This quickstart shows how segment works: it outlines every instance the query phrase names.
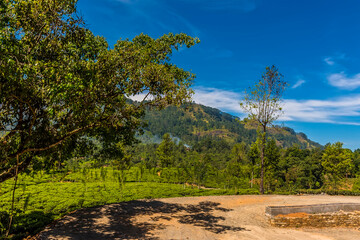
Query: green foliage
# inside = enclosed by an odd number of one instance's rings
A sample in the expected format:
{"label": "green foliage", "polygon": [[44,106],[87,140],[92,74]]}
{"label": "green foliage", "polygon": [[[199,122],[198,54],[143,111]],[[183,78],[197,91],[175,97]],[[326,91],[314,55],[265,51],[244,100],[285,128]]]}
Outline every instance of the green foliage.
{"label": "green foliage", "polygon": [[[244,122],[240,122],[238,118],[214,108],[209,107],[193,103],[188,103],[180,107],[170,106],[160,111],[149,109],[147,110],[144,119],[149,123],[144,128],[146,134],[136,137],[142,142],[147,144],[152,143],[160,143],[163,135],[168,133],[179,138],[188,145],[193,146],[204,139],[223,140],[229,144],[238,143],[242,143],[250,144],[256,140],[256,127],[249,126],[245,126]],[[320,147],[322,146],[310,140],[304,134],[296,133],[290,128],[276,126],[277,130],[270,128],[268,135],[273,138],[283,147],[290,147],[294,144],[298,144],[302,149]]]}
{"label": "green foliage", "polygon": [[248,162],[248,158],[247,153],[248,152],[247,145],[243,142],[241,143],[235,144],[232,148],[231,153],[234,161],[238,163],[242,163],[244,164]]}
{"label": "green foliage", "polygon": [[360,191],[342,190],[330,189],[332,190],[326,189],[302,189],[291,192],[286,192],[288,193],[283,192],[283,194],[322,194],[335,195],[354,196],[360,196]]}
{"label": "green foliage", "polygon": [[8,212],[6,211],[0,211],[0,236],[4,235],[6,232],[8,225],[9,218],[10,216]]}
{"label": "green foliage", "polygon": [[[257,145],[248,146],[244,144],[230,144],[225,141],[212,139],[205,139],[196,145],[197,150],[184,147],[182,143],[174,144],[172,154],[174,161],[168,167],[158,168],[152,164],[152,155],[157,161],[156,152],[159,145],[148,145],[140,144],[132,149],[123,150],[130,153],[131,163],[121,166],[114,163],[125,163],[122,158],[128,154],[119,155],[115,158],[104,161],[105,165],[97,168],[92,168],[85,159],[75,171],[39,170],[20,175],[19,182],[15,196],[15,205],[17,210],[14,217],[14,225],[12,233],[22,237],[30,233],[34,233],[52,221],[75,209],[137,199],[165,197],[214,195],[229,194],[259,194],[258,186],[260,173],[259,168],[259,151]],[[266,170],[265,189],[267,193],[286,194],[319,194],[323,193],[332,194],[359,195],[359,179],[348,181],[343,180],[342,186],[350,186],[349,182],[354,182],[352,189],[346,188],[344,190],[328,189],[323,185],[324,173],[322,162],[324,151],[320,149],[308,150],[300,149],[298,145],[287,149],[282,149],[276,145],[275,140],[269,140],[266,146],[267,157],[265,163]],[[13,181],[6,181],[0,185],[0,196],[3,201],[0,202],[0,223],[7,223],[8,215],[11,203],[11,190],[13,186]],[[0,230],[4,232],[7,226],[3,225]],[[256,186],[251,188],[251,182]]]}
{"label": "green foliage", "polygon": [[[186,148],[181,144],[175,145],[174,152],[175,161],[172,166],[182,169],[178,171],[191,171],[186,169],[186,166],[194,166],[191,162],[195,162],[200,159],[199,154],[203,156],[207,154],[207,170],[205,178],[204,186],[236,189],[251,187],[253,183],[258,186],[260,173],[259,168],[260,156],[257,144],[253,144],[250,148],[244,143],[240,145],[228,143],[222,139],[211,138],[207,137],[199,141],[190,148]],[[311,149],[302,149],[298,144],[286,149],[282,149],[277,145],[275,140],[271,139],[266,146],[265,151],[268,156],[265,160],[265,167],[266,171],[265,178],[265,188],[267,192],[286,191],[293,191],[297,189],[318,189],[322,188],[325,180],[330,178],[324,177],[325,173],[322,164],[323,150],[319,148]],[[187,178],[183,176],[184,181],[196,183],[193,179],[194,174],[189,173]],[[348,177],[354,177],[354,171],[352,171]],[[359,166],[354,162],[354,169]],[[145,160],[144,164],[149,165]],[[350,187],[343,186],[347,189]],[[151,150],[147,154],[151,154]],[[333,183],[331,179],[330,183]]]}
{"label": "green foliage", "polygon": [[[119,173],[119,170],[112,168],[88,169],[80,172],[68,173],[64,179],[62,172],[52,172],[48,174],[41,172],[33,173],[33,176],[23,174],[20,176],[21,184],[27,184],[25,189],[20,185],[15,194],[15,203],[17,211],[14,217],[14,222],[11,234],[11,238],[16,239],[20,239],[30,234],[34,234],[56,219],[76,209],[138,199],[172,197],[235,194],[235,192],[230,190],[193,188],[194,187],[185,187],[181,184],[159,183],[159,176],[153,174],[147,169],[144,170],[143,177],[143,181],[154,181],[152,182],[137,182],[136,173],[139,169],[135,167],[124,171],[127,181],[122,189],[119,191],[116,174],[111,174],[112,171]],[[0,209],[0,234],[4,234],[7,227],[9,216],[8,212],[11,204],[11,189],[13,185],[13,181],[6,181],[2,183]],[[176,169],[167,169],[171,176],[168,180],[176,182]],[[243,190],[242,194],[254,193]]]}
{"label": "green foliage", "polygon": [[360,192],[360,177],[358,177],[354,183],[352,189],[352,191]]}
{"label": "green foliage", "polygon": [[[86,28],[76,9],[76,0],[56,0],[52,1],[42,0],[5,0],[0,7],[0,105],[0,130],[2,134],[0,144],[0,183],[15,175],[16,156],[20,156],[19,171],[26,169],[32,162],[34,156],[47,158],[52,154],[69,154],[79,143],[79,136],[93,136],[106,135],[105,139],[110,139],[127,143],[133,142],[135,133],[142,124],[141,118],[147,105],[162,108],[169,104],[179,104],[188,99],[193,91],[189,89],[195,76],[169,62],[173,51],[183,46],[190,47],[200,41],[185,34],[168,34],[156,39],[142,34],[131,40],[119,40],[111,49],[103,37],[96,36]],[[142,93],[152,96],[152,100],[133,104],[128,98]]]}
{"label": "green foliage", "polygon": [[161,142],[156,151],[156,154],[159,160],[159,166],[162,167],[168,167],[173,165],[174,153],[174,147],[175,145],[171,138],[169,134],[164,134],[162,142]]}
{"label": "green foliage", "polygon": [[276,146],[276,143],[274,139],[271,139],[271,140],[267,142],[265,150],[265,177],[264,184],[266,189],[268,190],[275,191],[276,186],[278,183],[277,178],[278,180],[279,168],[280,154],[280,148]]}
{"label": "green foliage", "polygon": [[267,67],[258,83],[256,83],[254,87],[250,88],[248,92],[246,92],[244,98],[240,104],[240,106],[244,111],[248,113],[251,122],[255,122],[258,126],[257,141],[259,146],[261,163],[260,164],[261,169],[260,176],[260,192],[264,194],[265,160],[266,154],[265,150],[266,146],[266,141],[267,127],[277,120],[282,113],[281,100],[284,89],[285,90],[287,83],[282,80],[283,77],[275,66]]}
{"label": "green foliage", "polygon": [[355,167],[354,168],[354,173],[356,174],[360,174],[360,149],[356,149],[353,153],[354,163]]}
{"label": "green foliage", "polygon": [[287,86],[286,82],[282,80],[283,77],[275,66],[270,66],[272,67],[267,67],[260,80],[251,88],[246,93],[244,98],[240,105],[245,111],[249,113],[249,118],[256,121],[261,127],[266,126],[274,121],[279,117],[282,112],[281,103],[281,99],[283,92]]}
{"label": "green foliage", "polygon": [[335,188],[338,181],[343,178],[351,175],[351,172],[354,167],[353,160],[353,154],[351,150],[342,148],[342,143],[338,142],[336,143],[327,145],[322,156],[322,164],[324,171],[333,183]]}
{"label": "green foliage", "polygon": [[[186,145],[182,142],[173,145],[172,152],[173,162],[168,167],[155,170],[161,175],[161,179],[151,181],[188,183],[210,187],[215,188],[234,189],[251,188],[259,185],[260,171],[260,154],[258,144],[254,143],[250,146],[244,143],[230,143],[223,139],[206,137],[198,141],[191,147]],[[265,149],[266,156],[265,161],[265,178],[264,184],[266,192],[287,191],[294,191],[297,189],[319,189],[323,188],[325,182],[333,184],[332,180],[326,177],[322,164],[323,150],[320,148],[310,149],[301,149],[301,146],[297,145],[284,149],[279,146],[275,140],[270,138],[267,142]],[[139,144],[131,151],[134,153],[132,161],[135,166],[141,164],[150,169],[155,169],[157,166],[158,158],[156,154],[159,145],[155,144]],[[202,180],[198,180],[196,176],[197,172],[200,175]],[[354,177],[354,171],[347,177]],[[354,169],[358,168],[358,164],[354,163]],[[345,189],[350,189],[352,185],[348,185]],[[206,164],[201,160],[206,157]]]}

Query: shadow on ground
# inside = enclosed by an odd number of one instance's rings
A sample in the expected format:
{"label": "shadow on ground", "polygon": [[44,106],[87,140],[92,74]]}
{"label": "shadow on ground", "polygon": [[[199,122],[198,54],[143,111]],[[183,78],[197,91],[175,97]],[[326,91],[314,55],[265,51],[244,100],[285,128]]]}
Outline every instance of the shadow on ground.
{"label": "shadow on ground", "polygon": [[[154,200],[146,200],[142,201],[134,201],[108,205],[100,207],[84,209],[79,210],[58,221],[54,225],[49,227],[34,239],[57,239],[61,238],[72,239],[158,239],[151,231],[158,230],[166,226],[157,221],[164,220],[175,220],[182,224],[188,224],[199,227],[216,234],[220,234],[229,231],[242,231],[247,229],[239,227],[227,226],[219,223],[226,218],[219,216],[215,216],[213,211],[222,212],[232,211],[232,209],[221,208],[219,203],[211,202],[201,202],[196,205],[185,205],[166,203]],[[134,217],[147,216],[151,221],[145,222],[135,221]]]}

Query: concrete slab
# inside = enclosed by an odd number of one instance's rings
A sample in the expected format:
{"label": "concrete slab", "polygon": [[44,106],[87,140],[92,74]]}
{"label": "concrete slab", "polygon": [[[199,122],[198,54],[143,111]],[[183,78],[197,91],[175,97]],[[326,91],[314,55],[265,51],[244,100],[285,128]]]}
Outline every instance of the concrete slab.
{"label": "concrete slab", "polygon": [[293,213],[297,213],[301,212],[310,214],[325,213],[335,212],[342,211],[347,212],[360,211],[360,204],[358,203],[329,203],[331,204],[326,204],[306,205],[284,206],[270,206],[266,207],[265,212],[269,217],[274,217],[281,214],[285,215]]}

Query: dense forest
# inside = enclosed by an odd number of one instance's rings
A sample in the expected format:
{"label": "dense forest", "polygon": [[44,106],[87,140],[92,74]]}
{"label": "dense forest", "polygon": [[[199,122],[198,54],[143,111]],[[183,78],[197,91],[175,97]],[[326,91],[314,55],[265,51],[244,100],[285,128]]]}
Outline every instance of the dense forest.
{"label": "dense forest", "polygon": [[[222,139],[230,144],[243,142],[249,145],[257,139],[256,126],[253,124],[248,124],[238,118],[214,108],[194,103],[190,103],[180,107],[170,106],[161,111],[147,110],[145,116],[148,126],[143,129],[147,132],[140,139],[144,142],[159,142],[165,133],[170,133],[173,137],[177,137],[186,144],[191,145],[204,138],[209,137],[213,139]],[[318,147],[322,147],[321,145],[308,139],[304,133],[297,133],[291,128],[279,126],[274,126],[270,131],[270,136],[275,140],[277,145],[283,147],[290,147],[296,144],[302,149],[312,149]]]}
{"label": "dense forest", "polygon": [[[70,169],[82,168],[84,164],[90,167],[112,166],[122,169],[138,168],[140,172],[139,177],[146,168],[165,182],[194,184],[199,187],[204,187],[230,189],[240,189],[257,188],[259,181],[260,154],[255,129],[248,127],[237,118],[216,109],[196,104],[190,104],[182,107],[168,107],[161,111],[148,111],[144,118],[149,122],[143,130],[144,134],[137,137],[139,142],[131,146],[119,144],[109,147],[100,140],[86,139],[91,147],[86,151],[78,151],[76,158],[71,158],[62,163],[62,168],[66,167]],[[341,143],[328,144],[323,146],[308,139],[306,135],[285,127],[271,128],[266,145],[265,178],[265,186],[268,193],[281,191],[286,192],[302,189],[344,189],[351,190],[360,167],[360,150],[353,151],[343,148]],[[357,190],[356,183],[353,190]]]}

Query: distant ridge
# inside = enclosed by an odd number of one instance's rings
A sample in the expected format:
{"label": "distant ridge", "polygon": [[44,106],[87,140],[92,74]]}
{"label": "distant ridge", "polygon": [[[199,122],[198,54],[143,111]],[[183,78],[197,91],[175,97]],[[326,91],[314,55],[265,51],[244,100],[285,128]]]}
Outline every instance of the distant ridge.
{"label": "distant ridge", "polygon": [[[194,103],[189,103],[180,107],[170,106],[160,111],[156,110],[147,110],[146,114],[144,119],[148,122],[148,126],[144,128],[145,134],[139,139],[149,143],[154,138],[158,142],[162,135],[169,132],[173,137],[177,137],[185,143],[190,145],[202,139],[207,137],[223,139],[230,143],[245,142],[249,145],[256,140],[256,129],[247,123],[246,127],[239,118],[214,108]],[[303,149],[310,149],[323,146],[311,140],[303,133],[297,133],[292,129],[288,127],[269,128],[269,136],[275,138],[277,145],[284,147],[290,147],[296,144]]]}

